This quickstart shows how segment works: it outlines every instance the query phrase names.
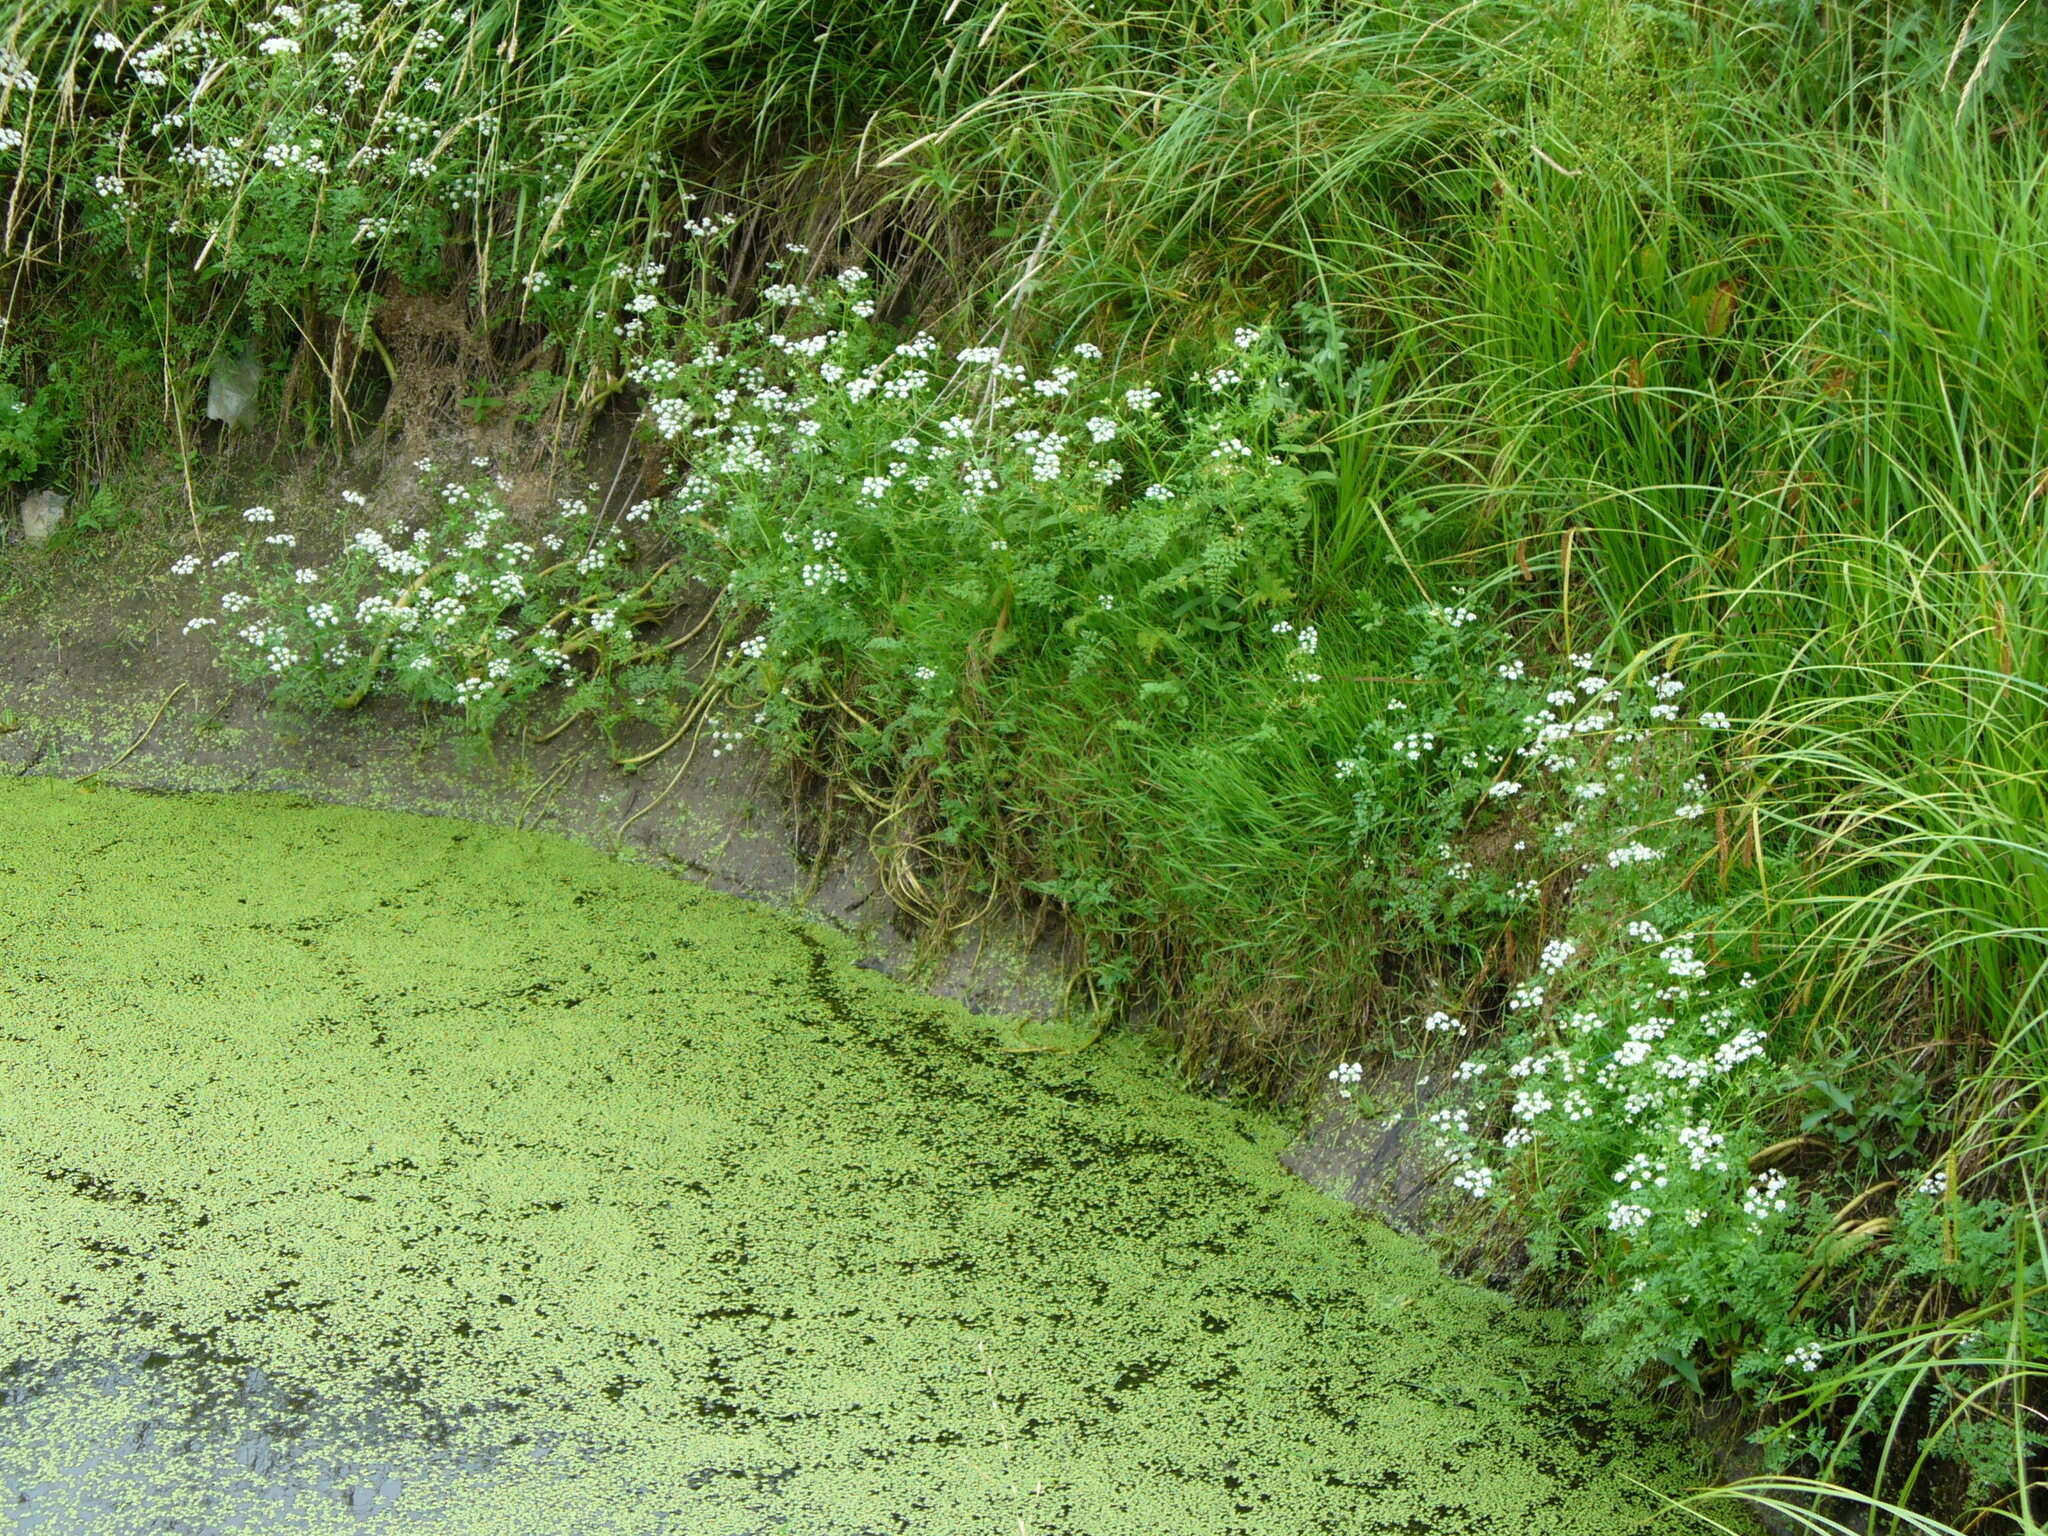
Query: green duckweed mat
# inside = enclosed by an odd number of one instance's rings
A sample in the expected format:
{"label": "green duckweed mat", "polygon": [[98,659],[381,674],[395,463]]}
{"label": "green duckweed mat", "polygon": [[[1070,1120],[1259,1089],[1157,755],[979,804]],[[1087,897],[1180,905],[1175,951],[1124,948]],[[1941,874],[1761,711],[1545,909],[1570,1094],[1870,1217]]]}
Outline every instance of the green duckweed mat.
{"label": "green duckweed mat", "polygon": [[39,779],[0,784],[0,1208],[0,1510],[43,1536],[250,1531],[442,1532],[467,1536],[917,1532],[1053,1536],[1345,1532],[1604,1536],[1667,1525],[1649,1488],[1680,1489],[1690,1469],[1669,1426],[1592,1375],[1568,1322],[1445,1278],[1422,1250],[1284,1174],[1278,1121],[1187,1093],[1138,1042],[1113,1037],[1078,1051],[1018,1051],[1059,1037],[921,996],[865,969],[832,933],[546,836],[263,797],[144,796]]}

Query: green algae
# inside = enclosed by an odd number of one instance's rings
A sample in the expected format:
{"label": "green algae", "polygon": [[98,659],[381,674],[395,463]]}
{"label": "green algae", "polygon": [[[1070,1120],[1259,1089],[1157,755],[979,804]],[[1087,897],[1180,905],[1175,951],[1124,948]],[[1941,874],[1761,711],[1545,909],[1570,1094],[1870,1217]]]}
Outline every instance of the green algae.
{"label": "green algae", "polygon": [[[0,956],[0,1332],[17,1358],[0,1418],[0,1476],[50,1534],[255,1529],[520,1533],[1197,1532],[1609,1533],[1655,1526],[1655,1487],[1677,1488],[1684,1456],[1651,1410],[1614,1398],[1573,1347],[1568,1325],[1444,1277],[1420,1250],[1280,1172],[1276,1121],[1182,1093],[1135,1042],[1114,1037],[1076,1055],[1015,1052],[1011,1026],[897,987],[829,932],[546,836],[263,797],[156,797],[30,779],[0,784]],[[279,1522],[279,1455],[341,1467]]]}

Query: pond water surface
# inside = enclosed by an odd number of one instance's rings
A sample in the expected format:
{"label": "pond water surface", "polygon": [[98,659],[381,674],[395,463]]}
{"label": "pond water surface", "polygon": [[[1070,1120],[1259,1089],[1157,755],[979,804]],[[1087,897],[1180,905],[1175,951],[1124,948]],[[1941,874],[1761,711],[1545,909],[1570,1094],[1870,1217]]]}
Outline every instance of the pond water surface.
{"label": "pond water surface", "polygon": [[1690,1467],[1669,1427],[1593,1375],[1566,1321],[1443,1277],[1425,1252],[1282,1172],[1278,1120],[1187,1094],[1141,1045],[1115,1036],[1077,1051],[1020,1051],[1060,1037],[922,996],[865,969],[831,931],[540,835],[260,797],[154,797],[25,778],[0,787],[0,1368],[0,1511],[40,1536],[384,1531],[462,1536],[836,1536],[897,1531],[1045,1536],[1346,1532],[1593,1536],[1665,1528],[1653,1489],[1680,1490]]}

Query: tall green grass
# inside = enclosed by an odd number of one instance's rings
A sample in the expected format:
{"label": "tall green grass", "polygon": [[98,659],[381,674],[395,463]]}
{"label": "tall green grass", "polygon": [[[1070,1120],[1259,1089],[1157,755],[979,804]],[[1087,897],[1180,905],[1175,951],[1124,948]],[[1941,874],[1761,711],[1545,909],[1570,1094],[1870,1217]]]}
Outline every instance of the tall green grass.
{"label": "tall green grass", "polygon": [[[2023,97],[1992,113],[1980,95],[2007,27],[1956,32],[1956,69],[1844,122],[1834,107],[1804,125],[1783,101],[1718,101],[1696,118],[1691,152],[1649,175],[1541,179],[1502,205],[1439,332],[1469,363],[1453,394],[1484,471],[1435,486],[1431,540],[1448,551],[1521,551],[1553,605],[1649,641],[1672,641],[1741,723],[1750,796],[1740,818],[1805,861],[1800,876],[1757,897],[1753,928],[1797,982],[1792,1054],[1838,1087],[1841,1121],[1892,1110],[1877,1151],[1841,1160],[1845,1196],[1862,1183],[1879,1211],[1917,1143],[1949,1159],[1954,1197],[1999,1195],[2015,1203],[2004,1281],[1969,1293],[1941,1273],[1833,1281],[1869,1356],[1800,1410],[1810,1429],[1838,1413],[1822,1468],[1907,1500],[1921,1495],[1935,1450],[1971,1433],[1991,1461],[2002,1421],[2014,1482],[2024,1484],[2040,1416],[2044,1269],[2040,1249],[2044,970],[2043,630],[2048,604],[2041,521],[2048,245],[2037,105]],[[1979,1332],[2007,1342],[1994,1359],[1975,1360],[1957,1341]],[[1896,1113],[1900,1082],[1917,1085],[1910,1127]],[[1893,1517],[1873,1506],[1854,1518],[1882,1529]]]}

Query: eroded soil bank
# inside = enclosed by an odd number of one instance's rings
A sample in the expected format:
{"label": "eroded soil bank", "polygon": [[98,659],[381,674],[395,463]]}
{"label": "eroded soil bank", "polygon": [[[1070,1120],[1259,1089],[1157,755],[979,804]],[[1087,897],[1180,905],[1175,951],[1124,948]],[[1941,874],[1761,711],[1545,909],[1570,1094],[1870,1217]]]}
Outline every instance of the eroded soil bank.
{"label": "eroded soil bank", "polygon": [[59,1533],[369,1530],[517,1533],[1261,1532],[1613,1533],[1635,1529],[1690,1469],[1668,1429],[1589,1375],[1566,1322],[1443,1277],[1423,1251],[1280,1171],[1278,1121],[1186,1094],[1128,1038],[1079,1044],[913,992],[852,963],[858,951],[831,931],[542,835],[264,797],[146,796],[34,778],[0,781],[0,1209],[0,1333],[15,1361],[0,1418],[0,1472],[17,1529]]}

